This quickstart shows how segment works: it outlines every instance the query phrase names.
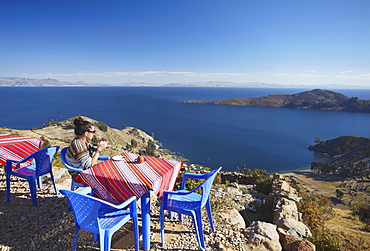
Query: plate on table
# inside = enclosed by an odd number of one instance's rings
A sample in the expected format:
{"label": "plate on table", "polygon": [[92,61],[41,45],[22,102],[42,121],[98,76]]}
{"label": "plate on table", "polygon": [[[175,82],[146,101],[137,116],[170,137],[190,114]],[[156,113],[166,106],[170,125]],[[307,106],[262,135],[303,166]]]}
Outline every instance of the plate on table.
{"label": "plate on table", "polygon": [[113,156],[112,159],[112,160],[117,161],[123,160],[126,158],[124,156],[120,155],[115,155],[117,156]]}

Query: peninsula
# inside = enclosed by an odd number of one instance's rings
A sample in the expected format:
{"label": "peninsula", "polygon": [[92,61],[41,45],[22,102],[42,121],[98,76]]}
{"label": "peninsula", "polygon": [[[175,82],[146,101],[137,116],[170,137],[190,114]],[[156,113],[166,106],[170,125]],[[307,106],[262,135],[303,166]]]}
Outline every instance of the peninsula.
{"label": "peninsula", "polygon": [[316,89],[291,95],[285,94],[275,94],[263,97],[241,98],[239,97],[227,99],[211,101],[181,101],[181,103],[189,103],[208,104],[223,105],[246,106],[274,107],[293,108],[301,109],[324,110],[358,112],[370,113],[370,100],[360,100],[356,97],[348,97],[340,93],[321,89]]}

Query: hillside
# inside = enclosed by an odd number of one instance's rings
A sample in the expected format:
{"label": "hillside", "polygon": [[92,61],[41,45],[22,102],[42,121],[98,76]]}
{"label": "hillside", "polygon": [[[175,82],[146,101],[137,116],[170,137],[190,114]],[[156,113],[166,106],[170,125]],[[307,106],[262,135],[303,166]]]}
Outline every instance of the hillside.
{"label": "hillside", "polygon": [[[0,219],[10,227],[0,233],[0,249],[12,246],[19,250],[24,250],[30,245],[28,240],[32,238],[32,250],[44,250],[35,248],[41,245],[48,247],[55,246],[54,250],[67,250],[70,246],[73,216],[70,212],[66,212],[66,205],[60,197],[51,193],[51,186],[47,186],[50,191],[38,193],[41,202],[39,208],[29,208],[29,200],[17,195],[29,190],[24,181],[14,193],[14,200],[10,203],[0,203]],[[235,227],[235,221],[241,218],[231,214],[236,208],[245,218],[257,214],[249,208],[258,208],[266,215],[273,216],[266,196],[255,191],[262,183],[251,182],[252,178],[233,173],[223,173],[222,177],[214,184],[215,188],[212,194],[212,206],[217,232],[212,233],[206,223],[207,245],[213,250],[251,250],[246,228],[242,229]],[[287,175],[286,180],[292,179],[295,185],[302,186],[301,190],[319,198],[335,198],[336,190],[340,189],[344,194],[341,204],[335,204],[335,212],[327,215],[325,219],[329,231],[341,240],[340,245],[345,245],[343,250],[364,250],[370,247],[369,239],[369,233],[364,230],[367,225],[354,216],[346,205],[368,204],[369,185],[360,188],[355,185],[361,184],[355,180],[333,180],[311,172],[292,175]],[[120,129],[111,128],[105,124],[86,117],[86,119],[95,123],[97,138],[108,138],[109,146],[102,154],[111,156],[123,151],[137,152],[146,150],[150,140],[154,140],[153,138],[137,128],[127,127]],[[67,146],[74,136],[73,129],[73,117],[64,121],[50,121],[44,128],[27,130],[16,130],[8,128],[0,128],[0,133],[9,133],[42,138],[46,144],[57,144],[63,147]],[[183,224],[168,224],[166,236],[173,246],[159,247],[159,232],[158,221],[153,221],[153,233],[152,240],[155,250],[173,250],[174,246],[178,250],[190,250],[183,248],[196,245],[195,235],[188,230],[194,227],[188,217]],[[92,243],[90,235],[82,233],[81,248],[96,249],[97,243]],[[114,250],[129,250],[122,243],[126,241],[122,231],[113,242]],[[26,221],[32,218],[30,214],[38,217],[35,224],[24,225],[15,212],[19,212],[23,215],[27,215]],[[0,172],[0,197],[5,198],[5,175]],[[158,147],[155,153],[166,158],[177,158]],[[18,239],[12,239],[14,232],[24,234],[20,243]],[[330,236],[315,236],[312,240],[318,243]],[[64,187],[69,188],[69,175],[63,184],[58,183],[58,188]],[[153,207],[153,213],[158,219],[158,202]],[[230,222],[226,222],[225,212],[229,212]],[[44,224],[41,231],[38,227],[40,221]],[[39,229],[33,234],[29,229]],[[293,204],[288,205],[283,208],[291,208]],[[46,212],[51,214],[44,213],[40,216],[40,212]],[[241,181],[246,180],[246,185]],[[289,197],[285,193],[284,198]],[[329,250],[340,250],[338,249],[325,249]],[[7,230],[12,228],[13,232]],[[257,176],[261,176],[259,171]],[[26,229],[26,234],[22,233]]]}
{"label": "hillside", "polygon": [[[147,134],[139,129],[132,127],[126,127],[119,129],[112,128],[103,123],[90,118],[82,117],[95,124],[96,133],[92,141],[102,138],[108,139],[108,147],[103,152],[104,155],[109,156],[113,156],[124,151],[127,151],[135,153],[141,153],[145,154],[149,145],[154,146],[150,151],[155,151],[151,155],[173,159],[178,157],[171,154],[168,150],[160,149],[159,144],[157,141]],[[29,130],[18,130],[7,128],[0,128],[0,134],[16,134],[25,136],[29,136],[41,138],[45,142],[44,145],[60,145],[62,148],[67,147],[75,136],[74,131],[73,121],[75,117],[62,121],[49,121],[42,129],[32,128]]]}
{"label": "hillside", "polygon": [[184,103],[212,104],[219,105],[249,106],[273,107],[292,108],[302,109],[323,110],[358,112],[363,112],[370,113],[370,100],[360,100],[355,97],[350,98],[342,94],[327,90],[315,89],[311,91],[307,91],[291,95],[285,94],[274,94],[262,97],[242,98],[239,97],[221,100],[209,101],[180,101]]}
{"label": "hillside", "polygon": [[340,164],[345,164],[351,162],[358,162],[362,161],[369,162],[370,160],[370,138],[361,137],[355,136],[343,136],[335,138],[324,141],[318,139],[316,140],[317,144],[308,147],[309,150],[317,151],[323,153],[330,155],[329,163],[337,162]]}

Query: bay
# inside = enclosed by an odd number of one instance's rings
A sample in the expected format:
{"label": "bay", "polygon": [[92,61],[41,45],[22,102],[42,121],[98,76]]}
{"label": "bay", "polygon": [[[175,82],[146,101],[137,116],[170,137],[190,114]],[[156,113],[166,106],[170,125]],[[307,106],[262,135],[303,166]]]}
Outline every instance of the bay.
{"label": "bay", "polygon": [[[33,127],[40,127],[52,119],[64,120],[80,114],[105,123],[111,127],[118,128],[125,126],[134,126],[150,134],[154,133],[156,139],[160,141],[164,147],[183,155],[193,163],[200,164],[213,168],[221,166],[230,171],[245,165],[250,168],[265,169],[269,172],[285,172],[309,168],[311,162],[319,158],[314,153],[307,150],[308,145],[313,145],[316,137],[324,140],[345,135],[370,137],[370,114],[328,111],[319,111],[278,108],[221,106],[216,105],[186,104],[178,102],[184,100],[214,100],[238,97],[246,98],[264,96],[272,94],[292,94],[308,90],[298,89],[246,88],[199,88],[133,87],[1,87],[0,92],[0,126],[18,129],[29,129]],[[370,90],[332,90],[358,99],[370,99]]]}

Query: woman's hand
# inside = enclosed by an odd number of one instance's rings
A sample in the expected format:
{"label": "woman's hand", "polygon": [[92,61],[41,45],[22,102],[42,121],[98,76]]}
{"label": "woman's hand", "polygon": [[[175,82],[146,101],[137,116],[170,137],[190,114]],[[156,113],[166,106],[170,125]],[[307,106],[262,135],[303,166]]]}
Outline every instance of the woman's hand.
{"label": "woman's hand", "polygon": [[100,138],[97,148],[99,150],[104,150],[107,146],[108,142],[107,139],[103,138],[101,140]]}

